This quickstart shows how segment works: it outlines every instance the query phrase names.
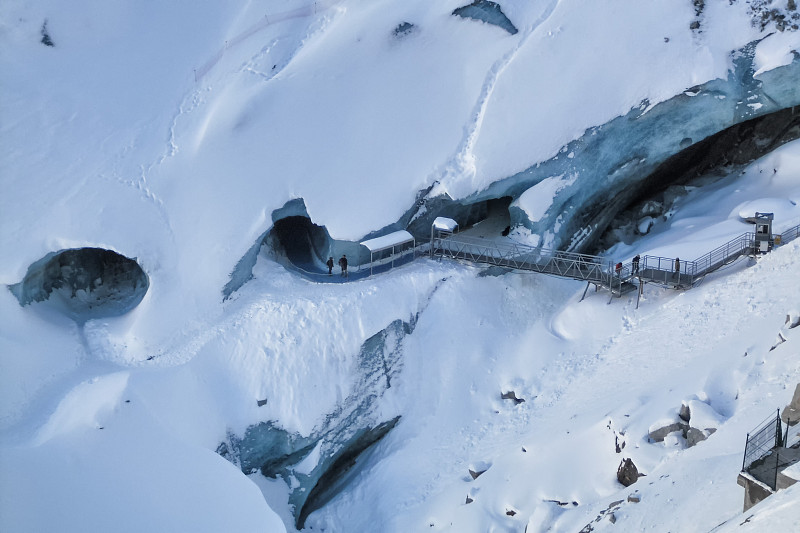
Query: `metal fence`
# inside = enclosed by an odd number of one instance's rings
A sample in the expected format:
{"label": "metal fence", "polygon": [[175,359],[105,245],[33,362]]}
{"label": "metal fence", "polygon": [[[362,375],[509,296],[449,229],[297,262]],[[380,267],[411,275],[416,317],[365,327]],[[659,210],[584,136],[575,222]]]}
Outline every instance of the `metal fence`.
{"label": "metal fence", "polygon": [[780,417],[780,412],[778,409],[775,415],[771,415],[766,419],[755,429],[747,435],[742,470],[748,473],[774,490],[776,490],[780,448],[783,444],[782,423]]}
{"label": "metal fence", "polygon": [[783,231],[780,235],[780,240],[782,244],[787,243],[799,237],[800,235],[800,225],[798,225]]}
{"label": "metal fence", "polygon": [[[616,272],[612,261],[598,256],[534,247],[518,243],[493,241],[477,237],[454,235],[441,236],[437,234],[432,238],[431,255],[464,260],[515,269],[532,271],[595,283],[608,288],[614,292],[619,292],[625,278],[622,271]],[[625,269],[630,274],[630,264]]]}
{"label": "metal fence", "polygon": [[753,253],[755,246],[755,233],[745,233],[728,242],[697,259],[693,261],[695,269],[693,273],[694,276],[705,274],[733,261],[743,255]]}

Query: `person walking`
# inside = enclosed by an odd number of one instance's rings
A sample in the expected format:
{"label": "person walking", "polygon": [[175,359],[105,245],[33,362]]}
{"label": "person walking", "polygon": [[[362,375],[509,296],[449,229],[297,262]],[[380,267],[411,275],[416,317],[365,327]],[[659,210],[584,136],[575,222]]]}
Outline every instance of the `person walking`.
{"label": "person walking", "polygon": [[327,266],[329,271],[329,275],[332,275],[332,271],[334,264],[333,257],[329,257],[329,258],[326,263],[326,267]]}
{"label": "person walking", "polygon": [[639,272],[639,268],[640,256],[637,254],[632,260],[632,265],[633,273],[636,274]]}
{"label": "person walking", "polygon": [[675,265],[675,273],[676,277],[680,278],[680,268],[681,266],[680,259],[676,257],[674,265]]}
{"label": "person walking", "polygon": [[342,254],[344,255],[339,259],[338,263],[341,269],[341,275],[344,277],[348,277],[347,269],[348,263],[348,259],[347,261],[346,255]]}
{"label": "person walking", "polygon": [[617,277],[620,277],[623,265],[621,262],[618,262],[615,267],[615,270]]}

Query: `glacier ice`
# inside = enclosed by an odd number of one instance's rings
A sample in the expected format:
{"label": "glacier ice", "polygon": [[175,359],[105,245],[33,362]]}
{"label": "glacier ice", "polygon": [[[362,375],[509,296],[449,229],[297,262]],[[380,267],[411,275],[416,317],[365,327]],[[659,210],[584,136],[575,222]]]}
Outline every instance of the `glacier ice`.
{"label": "glacier ice", "polygon": [[[745,164],[789,141],[800,137],[800,115],[796,108],[800,103],[800,57],[796,56],[793,62],[755,76],[754,58],[758,40],[731,54],[732,67],[726,79],[716,79],[689,89],[654,106],[646,100],[625,115],[589,129],[580,137],[563,147],[555,157],[534,164],[521,172],[497,181],[465,198],[455,201],[445,194],[426,194],[404,217],[410,232],[420,239],[428,233],[432,220],[437,216],[453,217],[464,228],[476,206],[493,199],[510,197],[514,200],[510,212],[512,226],[527,228],[549,246],[576,251],[592,249],[615,215],[631,205],[714,166]],[[544,181],[559,176],[568,177],[569,184],[560,189],[544,213],[528,214],[515,202],[527,191]]]}
{"label": "glacier ice", "polygon": [[413,317],[410,321],[394,320],[386,328],[365,340],[357,357],[357,383],[347,398],[328,415],[309,436],[292,433],[280,427],[280,421],[267,421],[249,426],[241,436],[229,432],[227,440],[219,445],[217,452],[240,467],[245,474],[260,470],[263,475],[291,480],[289,503],[294,506],[297,527],[301,529],[309,514],[326,503],[343,488],[352,473],[360,455],[386,435],[401,419],[385,406],[381,409],[381,399],[392,386],[392,380],[401,371],[402,340],[413,331],[418,317]]}
{"label": "glacier ice", "polygon": [[52,306],[56,306],[68,315],[80,322],[93,318],[122,315],[137,306],[145,296],[149,286],[148,277],[136,261],[110,250],[95,248],[79,248],[50,253],[30,266],[24,280],[8,287],[23,307],[33,302],[47,302]]}
{"label": "glacier ice", "polygon": [[477,20],[500,27],[513,35],[519,31],[503,12],[500,5],[489,0],[476,0],[468,5],[460,7],[454,10],[452,14],[465,18],[469,18]]}

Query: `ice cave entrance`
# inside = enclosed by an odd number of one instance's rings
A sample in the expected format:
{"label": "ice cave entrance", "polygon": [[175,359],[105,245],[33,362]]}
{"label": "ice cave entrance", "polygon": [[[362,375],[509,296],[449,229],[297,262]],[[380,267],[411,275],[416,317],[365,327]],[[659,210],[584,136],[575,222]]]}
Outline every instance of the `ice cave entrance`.
{"label": "ice cave entrance", "polygon": [[308,217],[300,216],[289,216],[276,221],[270,233],[273,248],[278,254],[283,256],[296,267],[309,272],[317,272],[327,268],[324,264],[330,247],[330,237],[325,227],[314,224]]}
{"label": "ice cave entrance", "polygon": [[22,282],[8,287],[22,306],[37,302],[46,302],[49,307],[56,308],[79,322],[93,318],[119,316],[133,309],[141,302],[149,287],[149,279],[136,260],[128,258],[113,251],[99,248],[79,248],[50,253],[30,266]]}
{"label": "ice cave entrance", "polygon": [[453,217],[459,224],[461,234],[476,236],[484,238],[493,238],[507,235],[510,228],[510,219],[509,208],[513,197],[505,196],[500,198],[479,202],[467,206],[464,215]]}

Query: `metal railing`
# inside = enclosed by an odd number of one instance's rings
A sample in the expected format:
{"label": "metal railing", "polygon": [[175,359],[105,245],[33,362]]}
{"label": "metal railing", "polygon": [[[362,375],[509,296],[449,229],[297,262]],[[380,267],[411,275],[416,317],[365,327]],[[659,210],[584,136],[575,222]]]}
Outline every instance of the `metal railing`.
{"label": "metal railing", "polygon": [[[481,238],[448,234],[447,236],[434,235],[431,245],[431,255],[464,260],[515,269],[531,271],[591,282],[619,292],[625,279],[622,273],[614,272],[614,262],[598,256],[541,248],[510,242],[498,242]],[[630,265],[626,270],[630,273]]]}
{"label": "metal railing", "polygon": [[697,269],[694,275],[702,275],[731,262],[741,256],[755,251],[755,233],[745,233],[728,242],[699,258],[694,260]]}
{"label": "metal railing", "polygon": [[[613,295],[623,295],[623,288],[636,289],[630,282],[635,279],[640,283],[653,282],[677,288],[692,288],[707,274],[743,256],[757,254],[757,241],[754,232],[744,233],[696,259],[688,260],[648,255],[642,256],[638,264],[626,262],[617,270],[615,261],[598,256],[540,248],[512,242],[501,242],[477,237],[463,236],[446,231],[432,230],[430,249],[430,255],[452,258],[522,270],[534,271],[588,282],[609,289]],[[784,244],[800,237],[800,224],[784,230],[777,242]]]}
{"label": "metal railing", "polygon": [[800,237],[800,224],[783,231],[780,235],[780,240],[781,244],[787,243],[799,237]]}
{"label": "metal railing", "polygon": [[747,434],[743,460],[742,471],[750,474],[760,481],[768,485],[772,490],[776,490],[778,469],[780,464],[779,457],[779,448],[784,446],[780,413],[778,409],[776,415],[771,415],[766,419],[755,429]]}

